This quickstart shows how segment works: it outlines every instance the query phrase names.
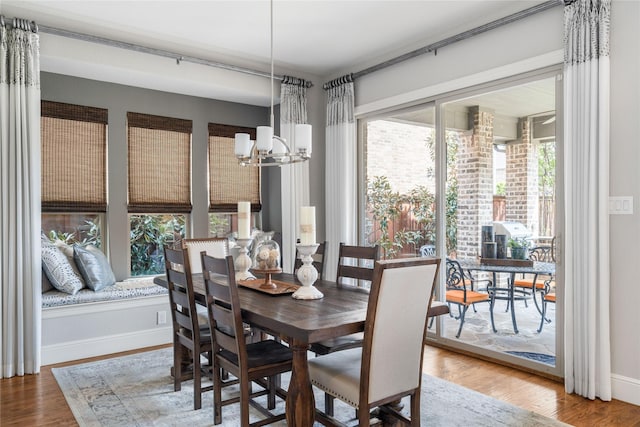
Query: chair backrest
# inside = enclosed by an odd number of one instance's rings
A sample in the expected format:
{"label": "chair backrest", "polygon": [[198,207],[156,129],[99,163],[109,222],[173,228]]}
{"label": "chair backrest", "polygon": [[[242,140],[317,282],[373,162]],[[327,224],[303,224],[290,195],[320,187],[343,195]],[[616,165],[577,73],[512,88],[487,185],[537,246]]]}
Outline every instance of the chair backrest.
{"label": "chair backrest", "polygon": [[186,249],[189,253],[189,258],[191,262],[191,273],[194,274],[202,273],[202,266],[200,257],[200,253],[203,251],[209,255],[218,258],[223,258],[229,255],[229,246],[227,238],[219,238],[214,237],[210,238],[202,238],[182,239],[182,247]]}
{"label": "chair backrest", "polygon": [[464,272],[460,264],[457,260],[446,258],[446,287],[448,290],[457,289],[464,289],[467,282]]}
{"label": "chair backrest", "polygon": [[[312,257],[313,261],[312,265],[315,267],[318,272],[318,279],[322,280],[323,275],[324,271],[324,267],[325,251],[327,247],[327,242],[325,241],[320,243],[315,253]],[[296,273],[299,268],[303,265],[302,260],[299,255],[298,251],[296,249],[296,255],[294,263],[294,268],[293,272]]]}
{"label": "chair backrest", "polygon": [[374,266],[375,262],[380,259],[380,247],[377,245],[371,247],[347,245],[340,242],[336,281],[339,286],[343,284],[345,278],[355,279],[359,281],[364,280],[369,282],[373,281]]}
{"label": "chair backrest", "polygon": [[197,312],[192,280],[188,251],[181,249],[172,249],[166,246],[164,250],[166,275],[167,279],[174,333],[179,341],[186,346],[193,348],[198,348],[200,338]]}
{"label": "chair backrest", "polygon": [[433,295],[440,262],[439,258],[407,258],[403,259],[376,261],[373,281],[369,298],[365,328],[362,360],[360,398],[372,402],[412,390],[420,387],[424,344],[427,321],[427,314]]}
{"label": "chair backrest", "polygon": [[548,246],[542,246],[534,247],[529,250],[529,259],[534,261],[547,262],[555,262],[554,251],[553,246],[552,245]]}
{"label": "chair backrest", "polygon": [[233,353],[237,356],[238,365],[243,373],[248,370],[243,324],[232,256],[229,255],[223,258],[212,257],[203,253],[201,257],[202,268],[206,294],[208,311],[213,340],[214,352],[222,350]]}

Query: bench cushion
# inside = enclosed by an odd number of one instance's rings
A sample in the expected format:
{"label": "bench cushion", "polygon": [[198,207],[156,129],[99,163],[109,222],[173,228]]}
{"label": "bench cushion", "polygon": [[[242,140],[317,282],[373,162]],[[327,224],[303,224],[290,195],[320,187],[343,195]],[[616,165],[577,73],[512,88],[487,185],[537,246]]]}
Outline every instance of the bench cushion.
{"label": "bench cushion", "polygon": [[42,294],[42,308],[49,308],[77,304],[99,302],[144,297],[158,295],[168,295],[167,289],[153,283],[154,276],[141,278],[128,279],[124,281],[115,283],[115,285],[108,287],[101,291],[96,292],[87,288],[82,289],[73,295],[56,290],[51,290]]}

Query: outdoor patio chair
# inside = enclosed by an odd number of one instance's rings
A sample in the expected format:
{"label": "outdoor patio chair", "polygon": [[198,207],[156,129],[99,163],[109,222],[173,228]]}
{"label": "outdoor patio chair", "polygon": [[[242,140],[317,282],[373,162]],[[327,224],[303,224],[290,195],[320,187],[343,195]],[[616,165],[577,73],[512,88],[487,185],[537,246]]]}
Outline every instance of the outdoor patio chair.
{"label": "outdoor patio chair", "polygon": [[[452,312],[449,313],[454,318],[460,320],[460,324],[455,338],[459,338],[465,321],[465,316],[469,306],[482,302],[487,302],[491,303],[491,320],[493,325],[493,302],[488,292],[481,292],[474,290],[475,284],[472,276],[465,274],[463,269],[457,260],[446,258],[446,302],[450,305],[455,303],[458,307],[458,316],[454,316]],[[487,289],[491,289],[491,282],[490,280]]]}

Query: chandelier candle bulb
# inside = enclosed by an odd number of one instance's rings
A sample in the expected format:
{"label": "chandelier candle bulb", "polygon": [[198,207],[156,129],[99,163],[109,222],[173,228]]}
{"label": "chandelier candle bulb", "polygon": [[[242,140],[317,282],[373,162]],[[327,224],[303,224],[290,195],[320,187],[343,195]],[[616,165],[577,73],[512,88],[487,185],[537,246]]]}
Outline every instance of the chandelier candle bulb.
{"label": "chandelier candle bulb", "polygon": [[295,152],[305,152],[308,157],[312,151],[312,126],[308,124],[296,124],[294,130],[295,140]]}
{"label": "chandelier candle bulb", "polygon": [[258,126],[257,129],[256,147],[258,151],[268,152],[272,150],[273,146],[273,128],[269,126]]}
{"label": "chandelier candle bulb", "polygon": [[311,206],[309,207],[300,207],[300,245],[316,245],[316,230],[315,207]]}
{"label": "chandelier candle bulb", "polygon": [[238,239],[248,239],[250,236],[250,202],[246,202],[238,202]]}
{"label": "chandelier candle bulb", "polygon": [[251,151],[252,143],[250,139],[250,135],[247,133],[236,133],[235,136],[235,155],[243,157],[249,157]]}

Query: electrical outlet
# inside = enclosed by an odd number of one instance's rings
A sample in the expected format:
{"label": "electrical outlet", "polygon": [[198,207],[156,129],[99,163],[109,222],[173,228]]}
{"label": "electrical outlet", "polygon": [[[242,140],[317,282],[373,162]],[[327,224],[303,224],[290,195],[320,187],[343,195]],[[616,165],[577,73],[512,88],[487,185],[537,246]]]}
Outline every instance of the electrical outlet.
{"label": "electrical outlet", "polygon": [[167,320],[166,315],[166,311],[158,311],[157,314],[157,324],[160,325],[166,324]]}

